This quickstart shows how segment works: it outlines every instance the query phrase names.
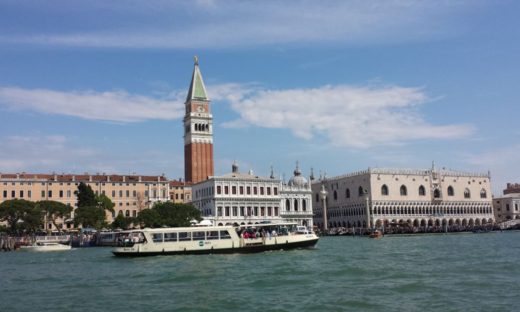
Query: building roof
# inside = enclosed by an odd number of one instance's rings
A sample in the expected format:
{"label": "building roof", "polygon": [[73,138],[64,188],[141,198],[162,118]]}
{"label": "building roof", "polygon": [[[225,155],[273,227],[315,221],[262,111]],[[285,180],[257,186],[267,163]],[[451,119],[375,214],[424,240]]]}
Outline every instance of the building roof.
{"label": "building roof", "polygon": [[194,68],[190,85],[186,100],[186,102],[193,100],[197,100],[210,101],[209,97],[207,95],[206,89],[203,80],[202,75],[200,71],[198,62],[198,58],[199,57],[195,56]]}
{"label": "building roof", "polygon": [[168,182],[167,178],[163,175],[159,176],[124,175],[115,175],[97,174],[93,175],[87,174],[40,174],[28,173],[22,172],[24,173],[0,173],[0,180],[36,180],[41,181],[64,182],[136,182]]}

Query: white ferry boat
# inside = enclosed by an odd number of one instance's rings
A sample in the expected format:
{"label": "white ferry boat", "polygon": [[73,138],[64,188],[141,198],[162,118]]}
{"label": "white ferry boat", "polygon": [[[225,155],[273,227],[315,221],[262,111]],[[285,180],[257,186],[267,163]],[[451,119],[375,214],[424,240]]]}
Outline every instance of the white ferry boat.
{"label": "white ferry boat", "polygon": [[56,242],[36,242],[34,245],[24,246],[21,247],[21,250],[30,251],[40,252],[55,251],[63,251],[70,250],[72,249],[70,245],[67,245]]}
{"label": "white ferry boat", "polygon": [[144,229],[129,232],[126,237],[121,237],[118,247],[113,250],[113,254],[117,256],[141,256],[187,254],[247,253],[251,253],[272,250],[312,247],[317,243],[318,237],[311,231],[304,233],[299,232],[295,223],[278,223],[276,224],[264,224],[246,225],[237,227],[231,226],[220,226],[198,227]]}

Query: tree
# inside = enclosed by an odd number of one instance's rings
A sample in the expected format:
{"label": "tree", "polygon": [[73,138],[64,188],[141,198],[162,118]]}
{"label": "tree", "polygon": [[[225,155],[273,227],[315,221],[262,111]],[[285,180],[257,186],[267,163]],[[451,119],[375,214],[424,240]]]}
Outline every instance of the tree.
{"label": "tree", "polygon": [[41,228],[43,224],[43,211],[38,207],[36,207],[34,203],[23,199],[14,199],[8,200],[0,204],[0,221],[6,221],[8,225],[8,229],[13,233],[18,233],[22,231],[34,232]]}
{"label": "tree", "polygon": [[83,183],[78,184],[78,190],[76,194],[78,198],[78,207],[75,212],[74,221],[76,225],[80,224],[84,227],[92,227],[99,229],[107,227],[106,216],[106,211],[114,213],[114,204],[105,194],[97,195],[95,194],[90,186]]}
{"label": "tree", "polygon": [[114,220],[111,225],[112,229],[121,229],[125,230],[129,228],[129,226],[133,223],[134,219],[130,217],[126,217],[121,213],[117,215],[117,216]]}
{"label": "tree", "polygon": [[81,207],[88,207],[88,206],[92,207],[97,205],[96,195],[95,194],[90,186],[91,185],[87,185],[83,182],[81,182],[78,186],[78,191],[77,189],[76,193],[78,200],[78,208]]}
{"label": "tree", "polygon": [[190,226],[190,221],[194,219],[198,221],[202,220],[200,211],[193,206],[189,204],[177,204],[170,202],[161,202],[155,204],[152,209],[156,211],[160,217],[160,226],[181,227]]}
{"label": "tree", "polygon": [[45,200],[43,201],[39,201],[36,205],[46,213],[49,220],[53,224],[55,228],[58,228],[57,223],[56,224],[57,219],[63,219],[69,216],[72,210],[72,207],[56,201],[51,201]]}
{"label": "tree", "polygon": [[136,221],[143,227],[152,227],[150,228],[158,227],[162,226],[161,221],[161,217],[157,211],[152,209],[146,209],[141,212],[138,216]]}
{"label": "tree", "polygon": [[97,206],[98,206],[104,210],[114,213],[115,212],[114,208],[115,204],[112,202],[110,198],[103,194],[96,196],[96,200]]}
{"label": "tree", "polygon": [[105,216],[105,212],[102,208],[94,206],[84,206],[76,208],[74,219],[74,223],[77,225],[81,224],[83,228],[84,227],[92,227],[98,229],[106,227]]}

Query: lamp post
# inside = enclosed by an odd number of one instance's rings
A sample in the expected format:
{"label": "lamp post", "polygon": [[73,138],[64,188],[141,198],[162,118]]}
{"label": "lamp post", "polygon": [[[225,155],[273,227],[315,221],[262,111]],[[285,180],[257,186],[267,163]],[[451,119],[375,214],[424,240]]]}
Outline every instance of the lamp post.
{"label": "lamp post", "polygon": [[325,186],[326,185],[322,184],[320,195],[322,201],[323,213],[323,230],[324,232],[328,230],[328,224],[327,211],[326,200],[328,192],[325,190]]}

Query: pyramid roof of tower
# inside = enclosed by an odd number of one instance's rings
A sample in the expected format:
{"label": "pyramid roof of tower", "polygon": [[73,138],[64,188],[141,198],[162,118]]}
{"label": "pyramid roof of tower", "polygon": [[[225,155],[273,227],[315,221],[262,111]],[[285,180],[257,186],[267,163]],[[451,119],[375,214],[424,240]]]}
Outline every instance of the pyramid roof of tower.
{"label": "pyramid roof of tower", "polygon": [[207,94],[205,86],[199,66],[198,62],[198,58],[195,57],[195,61],[194,68],[190,85],[186,101],[187,103],[191,100],[199,100],[208,101],[210,100]]}

